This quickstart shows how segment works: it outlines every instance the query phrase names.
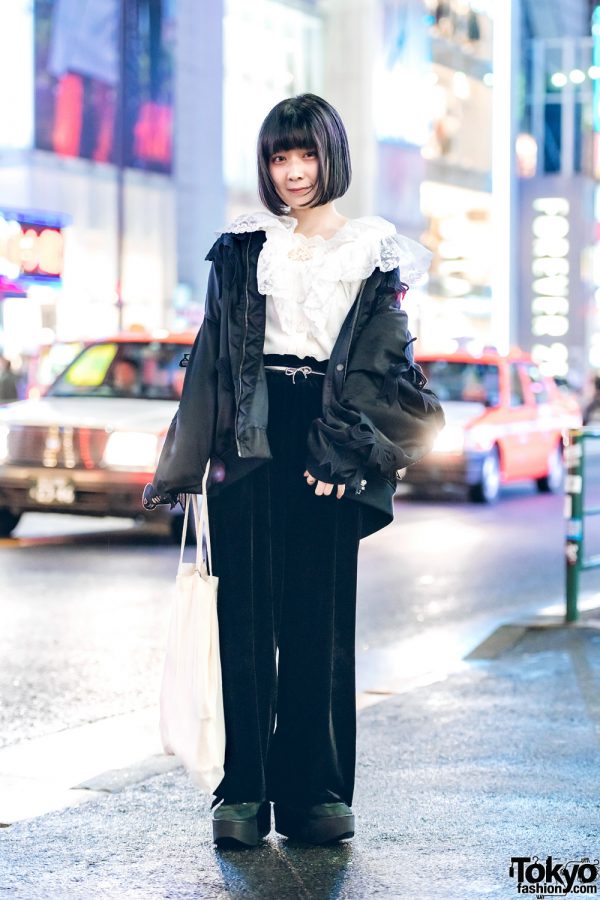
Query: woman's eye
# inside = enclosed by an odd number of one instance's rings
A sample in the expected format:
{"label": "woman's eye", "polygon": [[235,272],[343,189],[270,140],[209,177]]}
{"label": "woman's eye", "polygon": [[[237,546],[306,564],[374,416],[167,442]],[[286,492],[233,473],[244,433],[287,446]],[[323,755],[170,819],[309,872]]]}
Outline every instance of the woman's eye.
{"label": "woman's eye", "polygon": [[317,151],[315,150],[309,150],[311,151],[306,151],[305,155],[314,157],[317,155]]}

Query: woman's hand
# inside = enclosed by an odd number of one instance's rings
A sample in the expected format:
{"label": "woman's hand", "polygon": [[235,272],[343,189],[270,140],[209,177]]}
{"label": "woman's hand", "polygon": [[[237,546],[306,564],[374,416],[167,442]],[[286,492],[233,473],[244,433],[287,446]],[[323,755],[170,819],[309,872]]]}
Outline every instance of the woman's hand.
{"label": "woman's hand", "polygon": [[344,495],[345,489],[345,485],[343,484],[336,485],[316,480],[308,471],[304,471],[304,476],[307,480],[307,484],[311,486],[316,483],[315,494],[319,496],[324,495],[330,495],[335,487],[337,487],[337,499],[340,499]]}

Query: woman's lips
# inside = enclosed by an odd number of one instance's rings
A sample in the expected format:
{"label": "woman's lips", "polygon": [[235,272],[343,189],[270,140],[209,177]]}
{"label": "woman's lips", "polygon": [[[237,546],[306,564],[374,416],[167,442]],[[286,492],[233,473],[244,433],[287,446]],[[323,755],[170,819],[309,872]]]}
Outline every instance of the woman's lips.
{"label": "woman's lips", "polygon": [[300,188],[295,188],[297,189],[287,188],[288,192],[293,193],[300,193],[302,192],[311,189],[308,187],[304,187]]}

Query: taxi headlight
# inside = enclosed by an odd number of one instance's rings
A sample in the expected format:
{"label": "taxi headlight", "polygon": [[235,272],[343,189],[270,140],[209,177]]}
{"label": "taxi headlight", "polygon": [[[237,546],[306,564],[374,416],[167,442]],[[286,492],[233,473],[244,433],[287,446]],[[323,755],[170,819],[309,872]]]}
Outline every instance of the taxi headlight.
{"label": "taxi headlight", "polygon": [[469,430],[467,438],[465,442],[466,449],[479,452],[489,452],[493,446],[495,441],[495,433],[492,428],[484,424],[480,424],[475,426]]}
{"label": "taxi headlight", "polygon": [[464,431],[459,425],[446,425],[437,436],[432,448],[433,452],[461,453],[464,447]]}
{"label": "taxi headlight", "polygon": [[9,430],[8,426],[4,425],[0,425],[0,464],[6,462],[9,456],[8,440],[9,436]]}
{"label": "taxi headlight", "polygon": [[117,431],[110,434],[105,448],[103,457],[105,465],[115,468],[137,469],[143,471],[152,471],[155,467],[158,445],[158,439],[156,434],[132,432],[121,432]]}

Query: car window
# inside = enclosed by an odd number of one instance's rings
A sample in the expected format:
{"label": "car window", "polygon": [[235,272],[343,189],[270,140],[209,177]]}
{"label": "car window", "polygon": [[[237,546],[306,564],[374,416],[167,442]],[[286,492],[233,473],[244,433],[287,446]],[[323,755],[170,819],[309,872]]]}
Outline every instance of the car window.
{"label": "car window", "polygon": [[528,365],[527,370],[530,380],[532,390],[536,404],[544,404],[549,402],[548,393],[543,377],[536,366]]}
{"label": "car window", "polygon": [[180,399],[185,371],[179,364],[187,347],[180,344],[168,344],[160,342],[104,342],[89,346],[80,353],[58,378],[48,392],[48,396],[63,397],[114,397],[169,400]]}
{"label": "car window", "polygon": [[510,364],[509,368],[510,378],[510,406],[517,406],[524,405],[525,400],[520,370],[516,364]]}
{"label": "car window", "polygon": [[473,362],[461,362],[442,360],[419,361],[428,380],[428,385],[442,402],[447,401],[478,402],[491,406],[499,405],[499,370],[497,365]]}

